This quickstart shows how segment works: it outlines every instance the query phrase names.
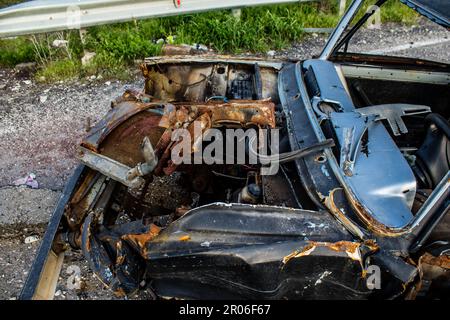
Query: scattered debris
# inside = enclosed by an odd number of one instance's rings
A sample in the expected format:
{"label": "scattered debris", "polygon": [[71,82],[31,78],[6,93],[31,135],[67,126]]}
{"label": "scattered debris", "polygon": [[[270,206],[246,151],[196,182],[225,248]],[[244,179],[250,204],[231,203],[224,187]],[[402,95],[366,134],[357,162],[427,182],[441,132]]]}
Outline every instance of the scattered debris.
{"label": "scattered debris", "polygon": [[26,244],[30,244],[38,241],[39,239],[40,238],[36,235],[31,235],[33,236],[29,236],[25,238],[24,243]]}
{"label": "scattered debris", "polygon": [[162,48],[162,54],[165,55],[181,55],[200,54],[205,53],[209,50],[208,49],[205,45],[199,44],[190,45],[186,44],[181,44],[177,45],[171,44],[165,44]]}
{"label": "scattered debris", "polygon": [[208,47],[202,44],[193,44],[192,47],[194,50],[201,52],[201,51],[205,52],[209,50]]}
{"label": "scattered debris", "polygon": [[56,39],[55,39],[52,44],[52,46],[56,48],[67,47],[68,45],[68,40]]}
{"label": "scattered debris", "polygon": [[36,68],[36,62],[30,62],[26,63],[22,63],[18,64],[15,66],[15,70],[19,72],[28,71],[34,71]]}
{"label": "scattered debris", "polygon": [[165,44],[162,48],[162,54],[165,55],[186,55],[191,54],[192,47],[189,45],[184,44],[178,45]]}
{"label": "scattered debris", "polygon": [[328,271],[324,271],[321,275],[316,281],[314,285],[316,286],[317,285],[323,282],[321,281],[326,277],[332,273],[333,272]]}
{"label": "scattered debris", "polygon": [[200,244],[202,247],[210,247],[211,242],[207,241],[205,241]]}
{"label": "scattered debris", "polygon": [[89,52],[85,51],[85,53],[81,60],[83,66],[84,66],[90,63],[95,56],[97,54],[94,52]]}
{"label": "scattered debris", "polygon": [[18,180],[13,181],[13,185],[16,186],[25,185],[30,187],[34,189],[36,189],[40,186],[39,185],[36,179],[36,175],[33,173],[31,173],[27,176],[22,178],[16,179]]}
{"label": "scattered debris", "polygon": [[47,100],[48,96],[44,95],[40,96],[39,99],[40,103],[45,103]]}

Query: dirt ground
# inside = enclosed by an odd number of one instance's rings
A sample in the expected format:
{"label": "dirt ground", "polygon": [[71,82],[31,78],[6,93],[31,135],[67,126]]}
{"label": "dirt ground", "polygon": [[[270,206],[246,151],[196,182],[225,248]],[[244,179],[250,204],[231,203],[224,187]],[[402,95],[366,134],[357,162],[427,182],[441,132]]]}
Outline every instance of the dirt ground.
{"label": "dirt ground", "polygon": [[[109,81],[105,79],[82,79],[81,81],[48,85],[38,84],[30,77],[19,76],[14,69],[0,69],[0,299],[17,299],[39,245],[48,220],[66,182],[77,162],[74,156],[78,141],[84,135],[87,121],[93,124],[105,114],[109,107],[110,101],[129,87],[143,88],[143,80],[139,77],[129,82]],[[356,37],[354,44],[350,49],[366,52],[386,52],[391,55],[401,55],[421,57],[450,63],[450,43],[447,30],[427,23],[421,23],[417,26],[407,27],[389,24],[383,26],[381,30],[366,30]],[[111,299],[115,298],[90,271],[81,254],[68,251],[57,288],[55,299]],[[326,40],[326,35],[312,34],[303,41],[285,50],[269,53],[275,57],[285,57],[303,59],[319,54]],[[34,173],[39,184],[39,189],[12,186],[13,181],[30,173]],[[74,265],[80,269],[81,289],[70,289],[69,277]],[[145,294],[128,298],[145,299],[150,297]]]}

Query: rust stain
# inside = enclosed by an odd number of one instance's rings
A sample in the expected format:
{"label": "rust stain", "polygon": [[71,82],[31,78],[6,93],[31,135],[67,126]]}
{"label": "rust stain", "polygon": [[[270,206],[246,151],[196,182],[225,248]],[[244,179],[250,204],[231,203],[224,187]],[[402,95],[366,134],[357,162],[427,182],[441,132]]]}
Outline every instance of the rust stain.
{"label": "rust stain", "polygon": [[191,207],[186,205],[182,205],[182,206],[177,208],[175,212],[175,215],[178,217],[180,217],[187,213],[191,208]]}
{"label": "rust stain", "polygon": [[340,191],[344,191],[343,190],[342,188],[336,188],[332,190],[331,190],[328,197],[325,197],[324,202],[325,205],[336,218],[342,223],[353,233],[363,240],[364,236],[359,227],[352,222],[345,214],[336,204],[334,197],[336,192]]}
{"label": "rust stain", "polygon": [[443,255],[436,257],[428,253],[425,253],[420,259],[420,263],[423,264],[427,264],[445,269],[450,269],[450,257],[446,255]]}
{"label": "rust stain", "polygon": [[[278,94],[276,89],[277,74],[276,70],[282,69],[282,61],[272,61],[255,57],[249,58],[245,57],[237,59],[230,56],[220,56],[207,54],[206,56],[180,55],[165,57],[154,57],[146,59],[140,67],[145,80],[144,92],[153,97],[152,101],[191,101],[201,103],[205,102],[205,96],[213,82],[212,80],[219,76],[219,78],[226,75],[217,73],[217,66],[221,65],[225,65],[227,70],[230,69],[252,73],[251,70],[256,62],[261,68],[262,86],[263,96],[277,98]],[[236,77],[228,75],[230,81]],[[220,82],[226,88],[229,84]]]}
{"label": "rust stain", "polygon": [[192,238],[188,235],[183,235],[185,236],[181,236],[179,239],[179,241],[188,241]]}
{"label": "rust stain", "polygon": [[250,56],[246,56],[238,57],[230,55],[215,54],[209,53],[193,56],[191,55],[158,56],[146,58],[144,63],[140,65],[145,77],[147,70],[156,65],[169,64],[176,64],[185,63],[186,59],[191,63],[200,62],[211,63],[213,64],[218,63],[241,64],[246,64],[253,65],[258,62],[260,64],[264,67],[266,63],[268,67],[276,69],[281,69],[283,61],[288,61],[285,59],[269,59],[260,57]]}
{"label": "rust stain", "polygon": [[113,292],[115,296],[119,298],[127,296],[126,295],[126,294],[124,290],[120,287],[115,291]]}
{"label": "rust stain", "polygon": [[77,203],[83,199],[85,195],[85,193],[90,184],[90,183],[95,176],[96,176],[97,172],[93,170],[89,170],[86,175],[82,182],[75,193],[71,199],[70,203],[73,204]]}
{"label": "rust stain", "polygon": [[65,210],[65,214],[70,228],[73,230],[77,227],[84,217],[89,207],[89,199],[88,195],[92,186],[91,184],[95,177],[97,172],[89,169],[81,183],[71,199]]}
{"label": "rust stain", "polygon": [[99,153],[130,167],[134,167],[139,163],[145,162],[140,146],[145,136],[149,138],[152,145],[156,145],[165,130],[159,126],[160,116],[146,112],[142,112],[135,115],[120,125],[108,135],[99,147]]}
{"label": "rust stain", "polygon": [[97,153],[99,146],[108,135],[116,128],[134,115],[151,108],[161,107],[162,103],[144,103],[133,101],[123,101],[118,103],[116,107],[110,110],[103,119],[98,122],[89,132],[86,137],[82,140],[81,145],[86,148]]}
{"label": "rust stain", "polygon": [[374,233],[384,236],[394,237],[399,236],[407,232],[407,229],[396,229],[390,228],[386,226],[378,221],[365,209],[361,203],[356,200],[354,196],[350,194],[345,190],[341,188],[338,188],[331,190],[329,196],[325,198],[325,205],[340,221],[361,238],[363,238],[363,235],[359,227],[348,218],[341,210],[338,206],[335,201],[334,196],[337,191],[343,191],[346,199],[360,220],[365,224],[367,229]]}
{"label": "rust stain", "polygon": [[346,197],[358,216],[366,225],[369,230],[377,234],[384,236],[399,236],[407,232],[407,230],[395,230],[386,226],[378,221],[369,213],[367,211],[354,197],[346,193]]}
{"label": "rust stain", "polygon": [[[189,132],[191,139],[192,150],[190,151],[193,153],[200,151],[200,149],[202,142],[203,138],[203,134],[210,128],[211,128],[211,119],[208,113],[203,113],[202,115],[198,117],[195,121],[190,124],[187,129]],[[200,125],[200,132],[196,132],[194,123],[195,123]]]}
{"label": "rust stain", "polygon": [[148,242],[152,240],[160,233],[161,229],[161,228],[154,224],[151,224],[149,229],[147,233],[139,234],[128,234],[121,237],[124,240],[128,240],[133,243],[134,243],[140,248],[145,248],[145,246]]}
{"label": "rust stain", "polygon": [[121,253],[122,251],[122,242],[120,241],[118,241],[116,245],[116,251],[117,255],[116,260],[116,265],[120,265],[124,263],[125,261],[125,256]]}
{"label": "rust stain", "polygon": [[[267,99],[265,100],[244,100],[225,102],[211,101],[207,103],[189,103],[185,102],[176,104],[162,103],[142,103],[138,101],[124,101],[118,104],[116,108],[112,109],[105,118],[96,125],[82,142],[82,146],[131,167],[135,167],[139,163],[145,162],[140,149],[140,145],[144,137],[148,137],[153,145],[156,145],[155,152],[160,160],[154,172],[157,176],[162,172],[169,174],[176,170],[177,166],[169,162],[170,150],[178,143],[171,141],[173,129],[186,128],[191,135],[192,152],[199,151],[203,135],[210,127],[219,127],[225,125],[237,125],[243,127],[255,126],[262,127],[275,127],[275,104]],[[194,132],[194,123],[200,123],[201,134]],[[139,93],[127,93],[130,97]]]}
{"label": "rust stain", "polygon": [[419,259],[418,262],[419,278],[414,285],[410,287],[405,298],[407,300],[415,300],[418,294],[422,289],[425,280],[431,281],[436,280],[442,275],[447,274],[450,269],[450,258],[448,255],[434,256],[426,251]]}
{"label": "rust stain", "polygon": [[301,250],[298,250],[291,253],[283,258],[282,262],[285,264],[294,258],[299,258],[305,256],[306,256],[312,253],[316,247],[314,244],[310,243]]}
{"label": "rust stain", "polygon": [[[362,62],[366,63],[370,62],[381,63],[386,64],[387,63],[395,65],[399,65],[404,66],[405,64],[405,57],[397,57],[389,56],[391,57],[372,55],[365,55],[353,54],[349,53],[344,55],[337,55],[330,59],[332,61],[347,61]],[[415,59],[415,63],[425,65],[442,68],[447,68],[447,66],[443,63],[427,61],[423,60]]]}
{"label": "rust stain", "polygon": [[179,128],[184,123],[188,123],[192,121],[198,116],[206,113],[210,114],[211,120],[213,126],[220,126],[227,123],[234,124],[238,124],[245,127],[251,125],[268,126],[275,129],[275,104],[268,100],[241,100],[237,101],[232,101],[225,103],[215,101],[211,101],[206,104],[192,103],[167,104],[164,109],[163,116],[159,125],[166,128],[171,127]]}
{"label": "rust stain", "polygon": [[348,256],[350,258],[357,261],[361,262],[361,255],[359,249],[361,245],[359,242],[341,241],[333,243],[325,242],[318,242],[310,241],[307,245],[300,250],[295,251],[291,253],[283,258],[283,264],[286,264],[290,260],[294,258],[298,258],[310,255],[317,247],[322,247],[338,252],[345,252]]}
{"label": "rust stain", "polygon": [[164,44],[162,48],[162,53],[165,57],[166,56],[189,55],[200,54],[203,52],[199,50],[198,50],[193,47],[189,45],[184,44],[178,45],[180,44],[174,45],[168,44]]}
{"label": "rust stain", "polygon": [[388,227],[375,219],[364,207],[361,203],[357,201],[354,195],[350,194],[345,190],[341,188],[336,188],[331,191],[329,195],[325,200],[325,204],[330,211],[343,223],[354,231],[360,232],[359,227],[354,224],[339,208],[336,204],[334,198],[334,194],[338,191],[343,191],[346,199],[358,217],[365,225],[368,230],[379,235],[385,236],[394,237],[400,236],[408,232],[408,229],[396,229]]}

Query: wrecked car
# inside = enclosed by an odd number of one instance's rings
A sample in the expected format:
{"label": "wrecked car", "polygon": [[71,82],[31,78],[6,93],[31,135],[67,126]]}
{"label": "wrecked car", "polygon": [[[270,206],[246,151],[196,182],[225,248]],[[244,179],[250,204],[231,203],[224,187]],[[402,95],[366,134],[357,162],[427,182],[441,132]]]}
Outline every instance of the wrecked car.
{"label": "wrecked car", "polygon": [[[141,90],[129,89],[111,103],[111,110],[86,134],[79,147],[80,164],[69,181],[55,210],[21,295],[22,299],[52,298],[65,250],[81,250],[96,276],[120,297],[145,289],[160,298],[215,299],[393,299],[449,297],[450,287],[450,230],[449,226],[450,156],[449,97],[450,69],[448,64],[418,59],[352,53],[347,50],[352,37],[376,10],[359,13],[365,1],[354,0],[332,34],[319,57],[303,61],[283,61],[213,55],[167,56],[147,58],[141,66],[146,86]],[[227,130],[256,133],[257,142],[245,136],[241,140],[244,161],[195,161],[195,155],[215,144],[215,154],[236,160],[237,139],[203,139],[211,129],[226,135]],[[442,1],[401,0],[407,5],[446,28],[450,27],[448,2]],[[173,136],[178,128],[192,134],[182,149],[182,142]],[[186,161],[174,162],[173,155],[177,148]],[[386,1],[380,0],[374,4],[380,8]],[[248,160],[256,153],[257,161]]]}

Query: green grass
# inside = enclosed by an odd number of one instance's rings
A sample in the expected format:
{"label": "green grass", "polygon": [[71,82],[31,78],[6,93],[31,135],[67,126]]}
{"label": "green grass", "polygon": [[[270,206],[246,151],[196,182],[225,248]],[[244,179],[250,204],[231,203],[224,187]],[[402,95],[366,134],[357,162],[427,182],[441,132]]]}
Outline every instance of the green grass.
{"label": "green grass", "polygon": [[34,48],[31,42],[25,38],[22,37],[14,39],[8,39],[0,40],[0,65],[12,67],[19,63],[24,62],[35,61],[35,55]]}
{"label": "green grass", "polygon": [[0,0],[0,8],[1,8],[17,4],[21,2],[25,2],[21,0]]}
{"label": "green grass", "polygon": [[[294,42],[301,40],[304,35],[302,27],[334,27],[339,19],[337,9],[338,0],[329,0],[318,3],[305,3],[247,8],[242,9],[241,18],[237,19],[227,10],[153,19],[94,27],[89,28],[84,48],[76,31],[45,35],[32,38],[26,37],[0,41],[0,65],[11,66],[21,62],[37,61],[41,67],[37,77],[45,77],[46,81],[54,81],[92,74],[101,74],[107,77],[127,78],[129,66],[134,60],[160,54],[162,44],[157,44],[158,39],[173,39],[174,43],[203,44],[221,53],[240,53],[244,52],[263,53],[273,49],[280,49]],[[381,14],[382,22],[398,22],[410,24],[417,20],[417,14],[396,0],[392,0],[384,5]],[[90,65],[82,67],[79,62],[84,49],[97,53]],[[68,50],[52,48],[50,44],[57,37],[68,39],[70,44]],[[0,0],[0,6],[7,2],[17,2],[17,0]]]}
{"label": "green grass", "polygon": [[44,65],[44,67],[37,71],[35,76],[38,81],[43,82],[54,82],[64,80],[75,79],[79,76],[81,69],[81,65],[78,61],[66,59],[62,60],[52,61]]}
{"label": "green grass", "polygon": [[81,67],[80,74],[82,76],[97,75],[101,75],[105,78],[112,78],[116,79],[123,80],[129,79],[131,74],[130,72],[129,63],[124,62],[123,57],[116,58],[110,55],[103,52],[99,52],[94,58],[92,62],[87,65]]}
{"label": "green grass", "polygon": [[[381,8],[381,23],[393,22],[407,25],[411,25],[417,22],[419,17],[419,14],[397,0],[388,0]],[[370,7],[376,3],[376,0],[372,0],[364,2],[362,9],[359,10],[358,14],[354,20],[355,21],[361,17],[366,11]],[[348,1],[347,6],[352,2]]]}
{"label": "green grass", "polygon": [[382,22],[393,22],[402,23],[410,25],[418,21],[419,14],[414,11],[398,1],[390,1],[385,4],[385,8],[381,10],[381,16]]}
{"label": "green grass", "polygon": [[292,42],[300,40],[303,35],[302,28],[306,26],[315,27],[330,27],[336,23],[337,17],[331,10],[321,11],[319,4],[303,4],[301,5],[287,5],[272,7],[248,8],[243,10],[241,19],[237,20],[229,12],[224,11],[187,17],[182,21],[174,31],[177,36],[176,41],[182,43],[200,43],[205,44],[220,52],[226,52],[239,53],[244,51],[257,52],[265,52],[270,49],[280,49]]}

